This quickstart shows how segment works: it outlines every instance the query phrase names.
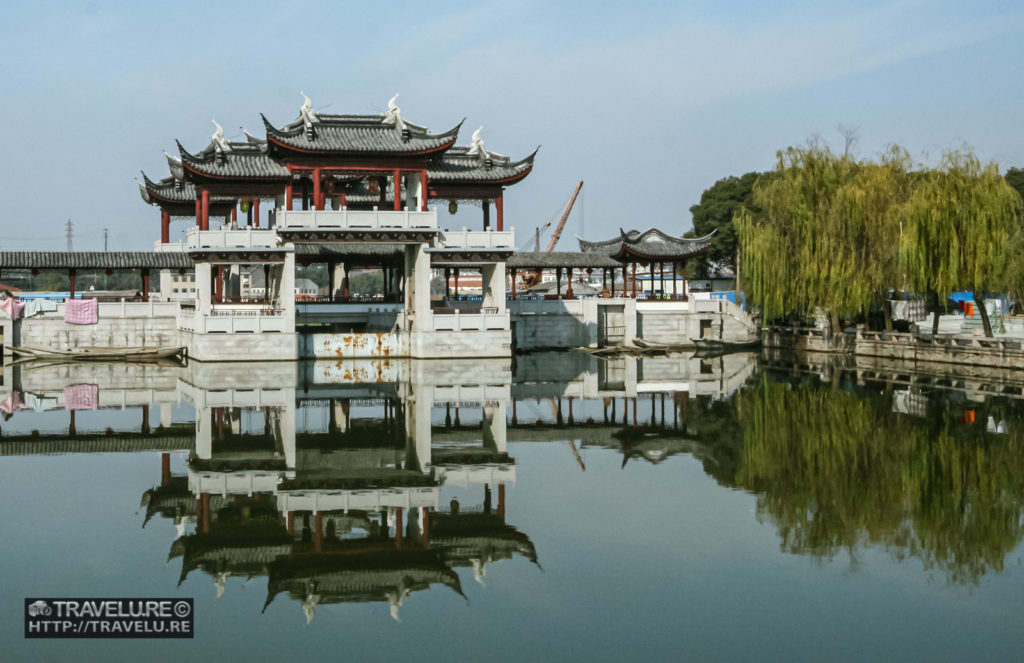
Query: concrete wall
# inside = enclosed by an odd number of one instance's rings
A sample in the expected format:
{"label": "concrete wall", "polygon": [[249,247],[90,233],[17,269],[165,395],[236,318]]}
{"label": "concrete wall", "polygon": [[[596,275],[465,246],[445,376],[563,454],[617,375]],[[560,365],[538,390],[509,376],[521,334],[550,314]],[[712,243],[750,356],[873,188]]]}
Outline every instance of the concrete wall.
{"label": "concrete wall", "polygon": [[221,333],[200,334],[196,333],[182,332],[186,342],[189,358],[201,361],[237,362],[292,361],[298,357],[298,333],[239,333],[235,334]]}
{"label": "concrete wall", "polygon": [[86,346],[109,347],[166,346],[184,346],[183,338],[178,329],[176,317],[177,303],[137,302],[100,303],[98,323],[93,325],[80,325],[64,323],[64,304],[60,303],[55,311],[13,321],[4,315],[0,320],[3,329],[4,353],[9,354],[9,347],[15,345],[29,345],[61,350]]}
{"label": "concrete wall", "polygon": [[[605,340],[601,325],[613,320],[618,324],[619,318],[625,329],[622,343],[628,346],[635,337],[655,343],[686,345],[701,337],[701,321],[707,321],[704,337],[729,340],[744,340],[756,334],[756,329],[749,317],[742,309],[726,300],[678,302],[666,301],[647,302],[630,299],[603,299],[589,298],[573,300],[517,300],[508,303],[515,332],[515,347],[518,352],[579,347],[598,347]],[[615,314],[601,315],[603,310],[615,310]]]}

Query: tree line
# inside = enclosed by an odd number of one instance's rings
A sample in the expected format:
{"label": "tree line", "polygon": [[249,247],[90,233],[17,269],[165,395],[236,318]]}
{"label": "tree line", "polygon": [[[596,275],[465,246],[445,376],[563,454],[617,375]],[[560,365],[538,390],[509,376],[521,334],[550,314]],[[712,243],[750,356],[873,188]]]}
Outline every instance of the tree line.
{"label": "tree line", "polygon": [[984,292],[1000,292],[1019,298],[1024,292],[1024,217],[1022,213],[1024,171],[1013,168],[1002,177],[994,163],[983,164],[970,150],[945,151],[937,167],[916,164],[905,150],[895,145],[874,160],[859,160],[814,142],[804,147],[791,147],[779,152],[773,171],[726,178],[705,191],[699,204],[690,207],[696,236],[717,230],[709,251],[696,266],[695,274],[702,277],[715,268],[734,272],[752,304],[760,308],[766,320],[784,316],[807,315],[819,308],[827,312],[834,332],[841,331],[841,320],[866,316],[869,311],[882,309],[888,329],[892,320],[886,304],[890,291],[910,291],[931,301],[933,309],[942,309],[948,293],[959,290],[973,291],[988,337],[992,332],[985,307],[980,305]]}

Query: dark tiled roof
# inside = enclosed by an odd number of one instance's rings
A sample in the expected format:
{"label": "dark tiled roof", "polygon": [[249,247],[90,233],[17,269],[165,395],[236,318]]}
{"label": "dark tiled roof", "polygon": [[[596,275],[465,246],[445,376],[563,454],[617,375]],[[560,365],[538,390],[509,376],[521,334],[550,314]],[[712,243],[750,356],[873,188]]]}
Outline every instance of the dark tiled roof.
{"label": "dark tiled roof", "polygon": [[173,177],[164,178],[155,183],[142,171],[143,182],[139,184],[141,196],[145,202],[152,204],[161,200],[186,203],[196,201],[196,192],[193,184]]}
{"label": "dark tiled roof", "polygon": [[506,265],[510,268],[588,268],[618,268],[623,265],[606,253],[596,252],[517,252],[508,258]]}
{"label": "dark tiled roof", "polygon": [[0,252],[0,268],[11,269],[71,269],[135,269],[139,268],[160,269],[193,269],[194,263],[190,256],[182,252],[53,252]]}
{"label": "dark tiled roof", "polygon": [[178,146],[184,165],[200,173],[219,178],[291,180],[291,174],[286,167],[280,164],[268,155],[265,144],[253,142],[228,142],[229,151],[223,150],[213,142],[198,154],[194,155],[187,152],[179,141]]}
{"label": "dark tiled roof", "polygon": [[577,237],[582,251],[588,253],[601,253],[620,258],[627,255],[645,256],[652,258],[669,258],[684,259],[697,255],[709,247],[715,231],[701,238],[679,238],[670,236],[656,229],[651,229],[642,232],[634,230],[627,232],[620,230],[620,237],[598,242],[590,242]]}
{"label": "dark tiled roof", "polygon": [[434,152],[449,147],[456,139],[462,122],[444,133],[431,135],[426,128],[403,120],[393,121],[387,114],[373,115],[340,115],[318,114],[317,121],[309,125],[312,130],[308,131],[302,116],[279,129],[273,126],[266,117],[262,116],[269,140],[302,151],[348,153],[390,153],[409,154]]}
{"label": "dark tiled roof", "polygon": [[523,179],[532,169],[536,151],[520,161],[512,162],[509,157],[485,151],[471,153],[469,147],[458,146],[432,158],[428,168],[428,176],[431,181],[446,182],[514,182]]}
{"label": "dark tiled roof", "polygon": [[78,453],[132,453],[150,451],[172,451],[189,450],[195,445],[195,431],[187,433],[172,431],[167,434],[159,433],[151,435],[110,435],[104,434],[84,435],[38,438],[27,436],[5,436],[0,439],[0,456],[43,455],[60,455]]}

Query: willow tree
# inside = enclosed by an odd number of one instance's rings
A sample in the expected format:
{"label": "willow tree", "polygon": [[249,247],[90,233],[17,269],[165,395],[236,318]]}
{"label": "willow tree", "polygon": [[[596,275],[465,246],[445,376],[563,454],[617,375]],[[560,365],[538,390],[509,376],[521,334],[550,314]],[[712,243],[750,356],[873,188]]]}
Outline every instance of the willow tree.
{"label": "willow tree", "polygon": [[894,146],[876,163],[833,154],[828,148],[813,143],[805,148],[789,148],[779,153],[773,177],[760,179],[754,190],[754,202],[763,212],[757,216],[742,208],[733,220],[739,236],[743,276],[749,298],[764,311],[765,317],[820,308],[829,312],[834,332],[839,332],[839,315],[865,311],[890,288],[898,285],[897,250],[902,210],[910,190],[909,159],[905,151]]}
{"label": "willow tree", "polygon": [[916,179],[907,207],[905,231],[900,242],[900,263],[912,287],[920,291],[935,291],[943,298],[954,290],[965,289],[972,291],[982,319],[986,336],[993,337],[992,328],[980,295],[988,288],[1014,288],[1020,276],[1008,272],[1012,249],[1019,246],[1021,239],[1021,197],[1000,175],[995,164],[982,165],[977,157],[969,151],[953,151],[945,154],[939,168],[922,172]]}

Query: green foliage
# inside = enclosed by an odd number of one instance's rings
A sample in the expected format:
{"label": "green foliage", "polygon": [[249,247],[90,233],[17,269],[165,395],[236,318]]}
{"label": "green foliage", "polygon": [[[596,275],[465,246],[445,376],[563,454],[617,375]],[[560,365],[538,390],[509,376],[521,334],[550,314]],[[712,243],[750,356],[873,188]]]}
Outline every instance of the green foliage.
{"label": "green foliage", "polygon": [[1005,175],[1004,178],[1009,185],[1024,199],[1024,169],[1016,168],[1010,168]]}
{"label": "green foliage", "polygon": [[380,269],[370,271],[354,271],[349,275],[350,293],[354,295],[369,295],[382,294],[384,291],[384,282],[383,273]]}
{"label": "green foliage", "polygon": [[989,571],[1002,571],[1006,557],[1024,540],[1024,475],[1018,470],[1024,462],[1024,421],[1019,408],[1001,410],[999,405],[978,406],[1008,423],[1009,435],[996,435],[985,432],[986,412],[977,413],[976,423],[961,423],[962,407],[933,402],[927,420],[892,412],[891,393],[836,390],[811,381],[793,384],[763,380],[734,396],[731,412],[709,411],[702,418],[719,417],[717,435],[707,436],[716,428],[697,418],[702,439],[715,439],[707,453],[720,483],[756,492],[758,519],[775,525],[784,551],[829,558],[845,551],[855,558],[857,550],[868,546],[885,548],[897,559],[916,557],[928,567],[943,571],[951,582],[973,584]]}
{"label": "green foliage", "polygon": [[914,171],[907,152],[894,146],[875,163],[833,154],[828,148],[813,143],[807,147],[782,150],[773,178],[763,178],[754,186],[753,203],[761,207],[761,216],[744,206],[734,218],[743,258],[742,276],[749,299],[764,310],[766,318],[821,307],[838,316],[867,310],[893,288],[945,294],[957,289],[1010,288],[1024,293],[1024,271],[1008,272],[1012,249],[1021,247],[1020,198],[991,164],[983,166],[971,152],[947,152],[939,168]]}
{"label": "green foliage", "polygon": [[900,211],[909,190],[908,157],[900,148],[893,148],[876,164],[833,154],[828,148],[813,144],[805,148],[789,148],[781,153],[773,177],[760,180],[754,189],[754,204],[761,207],[761,216],[745,206],[736,213],[735,222],[743,257],[742,276],[749,298],[764,310],[766,317],[821,307],[839,314],[866,310],[884,289],[896,285],[897,265],[895,248],[900,232]]}
{"label": "green foliage", "polygon": [[982,292],[988,288],[1013,287],[1013,275],[1007,274],[1008,248],[1018,244],[1021,230],[1021,196],[999,175],[995,164],[982,165],[976,156],[969,152],[956,151],[945,154],[941,167],[918,174],[906,211],[906,226],[900,246],[900,263],[912,287],[920,291],[933,290],[944,296],[957,288]]}
{"label": "green foliage", "polygon": [[731,176],[718,181],[711,187],[703,192],[699,203],[690,207],[693,220],[694,235],[700,237],[717,230],[708,252],[699,258],[691,261],[692,274],[698,278],[705,278],[714,271],[723,270],[734,271],[738,245],[736,233],[733,224],[733,217],[738,208],[745,207],[757,215],[758,209],[753,200],[753,188],[761,174],[754,172],[750,172],[740,177]]}
{"label": "green foliage", "polygon": [[307,279],[314,282],[319,287],[323,287],[329,285],[329,275],[325,264],[315,264],[308,266],[296,268],[296,279]]}

